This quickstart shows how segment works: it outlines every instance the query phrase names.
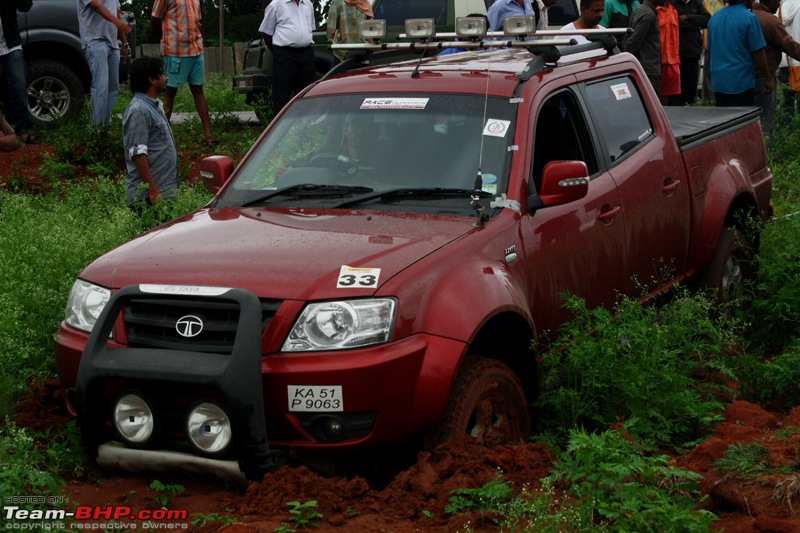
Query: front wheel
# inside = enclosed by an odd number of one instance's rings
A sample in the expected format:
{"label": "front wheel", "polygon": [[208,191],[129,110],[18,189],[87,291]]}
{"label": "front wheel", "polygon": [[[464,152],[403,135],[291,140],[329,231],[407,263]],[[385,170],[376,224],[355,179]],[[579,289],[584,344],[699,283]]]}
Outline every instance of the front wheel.
{"label": "front wheel", "polygon": [[27,92],[29,115],[33,124],[44,125],[61,118],[68,118],[76,113],[84,101],[84,92],[82,83],[77,73],[64,64],[58,61],[37,59],[29,62],[29,82]]}
{"label": "front wheel", "polygon": [[477,356],[467,357],[462,365],[454,383],[442,420],[430,436],[428,442],[429,448],[445,442],[457,445],[471,443],[486,446],[524,441],[530,435],[530,422],[528,405],[525,394],[518,378],[509,367],[499,361]]}

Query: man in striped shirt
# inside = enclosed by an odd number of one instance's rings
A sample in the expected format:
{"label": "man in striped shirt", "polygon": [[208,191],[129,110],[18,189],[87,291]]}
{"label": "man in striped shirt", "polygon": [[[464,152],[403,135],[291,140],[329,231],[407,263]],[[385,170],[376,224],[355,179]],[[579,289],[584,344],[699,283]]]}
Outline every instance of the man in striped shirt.
{"label": "man in striped shirt", "polygon": [[201,32],[201,8],[199,0],[155,0],[151,14],[153,28],[161,30],[161,52],[168,77],[168,83],[163,99],[167,119],[171,117],[175,96],[179,88],[188,82],[200,120],[205,131],[206,143],[210,145],[218,144],[211,131],[207,101],[203,89],[205,74],[203,46],[203,38]]}

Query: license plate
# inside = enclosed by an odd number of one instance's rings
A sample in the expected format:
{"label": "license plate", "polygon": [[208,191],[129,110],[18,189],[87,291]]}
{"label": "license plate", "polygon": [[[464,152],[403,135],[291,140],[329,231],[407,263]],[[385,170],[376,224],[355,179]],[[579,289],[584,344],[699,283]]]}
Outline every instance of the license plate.
{"label": "license plate", "polygon": [[343,412],[343,399],[342,386],[303,386],[289,385],[287,389],[288,393],[288,406],[290,412]]}

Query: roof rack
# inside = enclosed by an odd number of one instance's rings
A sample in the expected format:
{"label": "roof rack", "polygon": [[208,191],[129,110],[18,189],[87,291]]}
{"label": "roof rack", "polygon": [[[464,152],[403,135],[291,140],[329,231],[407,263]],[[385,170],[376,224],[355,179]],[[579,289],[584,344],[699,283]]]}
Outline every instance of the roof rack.
{"label": "roof rack", "polygon": [[[421,52],[423,56],[430,50],[437,51],[454,48],[473,50],[494,50],[508,48],[523,48],[536,55],[520,75],[520,80],[525,81],[548,66],[557,64],[562,57],[581,54],[578,58],[583,59],[588,52],[605,50],[605,54],[612,55],[619,52],[615,36],[632,32],[627,28],[609,28],[578,30],[550,30],[536,31],[532,17],[507,17],[505,27],[514,29],[506,32],[487,32],[485,19],[478,17],[458,17],[456,25],[457,31],[436,33],[433,19],[411,19],[406,22],[406,33],[399,36],[396,42],[380,42],[385,33],[385,20],[363,20],[359,27],[360,37],[374,41],[369,43],[348,43],[332,44],[331,49],[348,51],[344,60],[336,65],[321,78],[326,79],[338,73],[362,66],[371,58],[384,59],[388,57],[406,55],[410,52]],[[591,42],[578,44],[575,35],[584,35]]]}

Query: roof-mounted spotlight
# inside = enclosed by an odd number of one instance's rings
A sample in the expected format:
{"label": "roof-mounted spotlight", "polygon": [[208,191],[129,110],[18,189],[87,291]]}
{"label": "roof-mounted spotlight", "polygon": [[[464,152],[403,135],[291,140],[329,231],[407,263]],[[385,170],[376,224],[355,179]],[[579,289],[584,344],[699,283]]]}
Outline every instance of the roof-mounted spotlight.
{"label": "roof-mounted spotlight", "polygon": [[359,34],[363,39],[384,39],[386,35],[386,21],[381,19],[376,19],[372,20],[364,20],[360,21],[358,26]]}
{"label": "roof-mounted spotlight", "polygon": [[405,21],[405,26],[406,34],[409,38],[416,39],[429,39],[435,37],[435,22],[431,17],[426,19],[409,19]]}
{"label": "roof-mounted spotlight", "polygon": [[486,18],[482,17],[457,17],[455,27],[456,34],[460,37],[464,38],[475,39],[483,38],[487,34],[488,26]]}
{"label": "roof-mounted spotlight", "polygon": [[534,34],[536,30],[536,24],[534,16],[530,15],[524,16],[509,16],[504,19],[504,30],[507,35],[525,36]]}

